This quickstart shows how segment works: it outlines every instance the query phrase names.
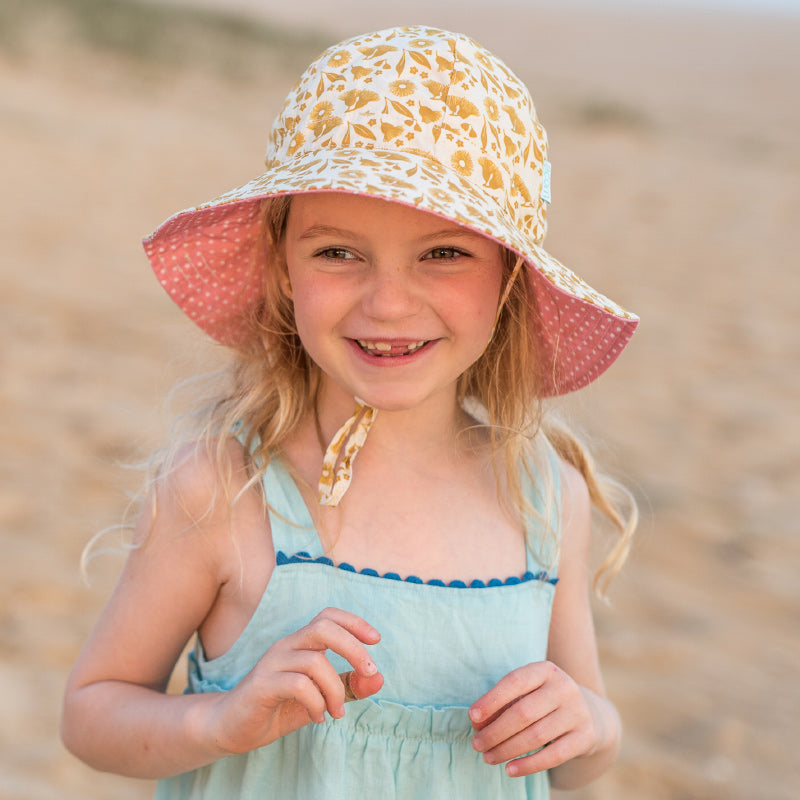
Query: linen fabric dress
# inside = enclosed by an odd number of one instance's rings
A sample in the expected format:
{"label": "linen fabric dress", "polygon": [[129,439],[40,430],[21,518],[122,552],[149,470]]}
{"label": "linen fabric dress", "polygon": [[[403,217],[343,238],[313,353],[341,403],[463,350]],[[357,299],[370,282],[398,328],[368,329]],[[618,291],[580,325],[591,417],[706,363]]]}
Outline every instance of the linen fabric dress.
{"label": "linen fabric dress", "polygon": [[[253,800],[265,798],[316,800],[393,799],[401,800],[542,799],[550,796],[546,772],[520,778],[508,778],[502,765],[488,766],[471,746],[472,730],[467,711],[471,704],[514,668],[545,659],[555,578],[543,569],[545,546],[529,545],[526,575],[472,584],[429,582],[335,564],[323,556],[322,547],[298,488],[282,461],[273,456],[263,477],[277,565],[254,615],[233,647],[218,658],[206,660],[199,642],[190,657],[187,693],[228,691],[240,681],[274,642],[302,627],[328,605],[360,615],[381,632],[382,640],[368,650],[386,680],[380,692],[369,698],[345,704],[345,718],[309,725],[251,753],[230,756],[197,770],[158,782],[155,800]],[[541,514],[546,507],[536,486],[526,485],[526,495]],[[340,656],[327,653],[339,673],[353,669]],[[552,509],[560,507],[558,484]],[[549,523],[558,534],[556,512]],[[491,532],[487,532],[487,547],[491,547]],[[557,481],[557,465],[550,465]]]}

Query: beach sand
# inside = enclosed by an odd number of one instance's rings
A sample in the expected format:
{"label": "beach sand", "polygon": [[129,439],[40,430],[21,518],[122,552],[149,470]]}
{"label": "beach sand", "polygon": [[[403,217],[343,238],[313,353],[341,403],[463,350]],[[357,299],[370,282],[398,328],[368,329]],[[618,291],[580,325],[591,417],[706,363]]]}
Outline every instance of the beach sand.
{"label": "beach sand", "polygon": [[[175,380],[219,356],[175,309],[150,274],[138,240],[169,214],[244,182],[260,169],[268,125],[303,65],[321,48],[345,35],[388,24],[420,21],[470,33],[500,56],[529,84],[550,137],[554,192],[547,247],[596,286],[642,316],[642,327],[624,356],[602,380],[566,403],[597,444],[599,458],[632,486],[642,504],[643,522],[630,562],[612,587],[610,605],[597,604],[597,626],[607,686],[625,721],[625,743],[618,765],[592,787],[560,796],[593,800],[723,799],[794,800],[800,793],[796,748],[800,713],[800,533],[797,485],[800,481],[800,333],[797,320],[800,291],[800,103],[800,20],[689,13],[627,15],[534,9],[533,4],[438,4],[432,13],[411,2],[403,14],[363,2],[337,2],[335,15],[319,0],[274,11],[284,45],[275,52],[240,41],[217,25],[193,25],[179,47],[144,28],[140,38],[95,29],[43,1],[8,6],[0,39],[0,148],[3,154],[0,350],[0,528],[0,800],[138,799],[150,796],[153,784],[92,773],[62,750],[57,731],[61,692],[68,670],[110,590],[122,560],[111,553],[92,562],[88,589],[79,576],[79,556],[90,535],[119,521],[139,474],[121,468],[159,442],[169,421],[161,402]],[[187,22],[156,22],[173,36]]]}

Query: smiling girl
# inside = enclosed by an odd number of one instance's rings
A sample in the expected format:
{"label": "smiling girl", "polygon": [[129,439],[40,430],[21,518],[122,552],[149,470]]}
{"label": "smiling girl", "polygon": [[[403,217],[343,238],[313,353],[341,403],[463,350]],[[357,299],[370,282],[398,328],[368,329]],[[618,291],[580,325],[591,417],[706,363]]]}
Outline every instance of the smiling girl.
{"label": "smiling girl", "polygon": [[[157,798],[545,798],[550,786],[578,787],[602,773],[614,760],[621,736],[618,717],[603,688],[589,603],[588,554],[592,503],[621,533],[601,572],[606,579],[622,566],[635,520],[635,508],[616,505],[576,438],[544,418],[543,399],[585,386],[611,364],[633,334],[637,319],[591,288],[542,249],[550,182],[546,140],[526,89],[500,61],[466,37],[428,28],[406,28],[359,36],[330,49],[307,69],[273,126],[265,173],[240,189],[168,219],[144,244],[159,280],[189,317],[232,352],[226,390],[196,411],[193,441],[172,442],[149,486],[124,574],[71,675],[64,700],[63,737],[69,749],[96,769],[159,779]],[[187,690],[181,697],[164,693],[175,662],[193,635]]]}

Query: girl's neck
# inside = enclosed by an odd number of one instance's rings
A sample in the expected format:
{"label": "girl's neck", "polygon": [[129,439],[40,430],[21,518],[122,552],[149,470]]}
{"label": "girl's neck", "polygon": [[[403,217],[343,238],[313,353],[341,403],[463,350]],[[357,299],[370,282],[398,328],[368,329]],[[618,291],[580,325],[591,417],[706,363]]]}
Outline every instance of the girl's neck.
{"label": "girl's neck", "polygon": [[[472,443],[473,437],[464,433],[475,422],[459,405],[454,394],[450,397],[438,397],[421,406],[405,410],[379,410],[368,436],[366,446],[373,453],[380,452],[386,456],[402,458],[405,462],[419,458],[428,461],[432,458],[444,459],[456,457],[466,444]],[[319,427],[319,435],[326,446],[340,426],[355,412],[356,399],[339,392],[326,392],[323,388],[318,399],[317,411]]]}

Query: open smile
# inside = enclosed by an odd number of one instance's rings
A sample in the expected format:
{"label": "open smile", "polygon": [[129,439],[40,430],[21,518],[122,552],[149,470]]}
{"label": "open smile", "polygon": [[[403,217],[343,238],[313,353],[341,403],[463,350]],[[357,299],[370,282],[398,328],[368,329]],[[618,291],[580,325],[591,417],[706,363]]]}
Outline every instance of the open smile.
{"label": "open smile", "polygon": [[362,351],[371,356],[381,358],[393,358],[411,355],[430,343],[430,340],[424,340],[405,342],[401,343],[377,340],[373,340],[357,339],[356,342]]}

